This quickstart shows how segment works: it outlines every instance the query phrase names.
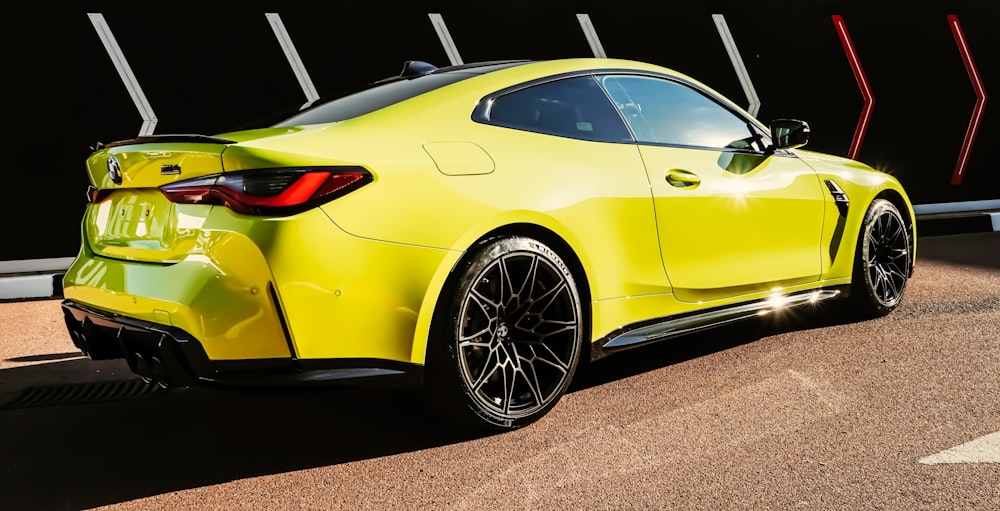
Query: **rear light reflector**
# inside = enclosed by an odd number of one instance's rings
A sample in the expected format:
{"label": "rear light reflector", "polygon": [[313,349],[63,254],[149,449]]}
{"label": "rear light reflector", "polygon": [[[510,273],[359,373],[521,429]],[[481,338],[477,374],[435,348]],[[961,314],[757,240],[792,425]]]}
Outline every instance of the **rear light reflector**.
{"label": "rear light reflector", "polygon": [[342,196],[372,181],[374,177],[366,170],[359,167],[316,167],[318,168],[275,169],[257,170],[218,174],[173,183],[159,187],[161,191],[168,200],[175,203],[221,205],[241,214],[264,216],[286,216],[307,210]]}

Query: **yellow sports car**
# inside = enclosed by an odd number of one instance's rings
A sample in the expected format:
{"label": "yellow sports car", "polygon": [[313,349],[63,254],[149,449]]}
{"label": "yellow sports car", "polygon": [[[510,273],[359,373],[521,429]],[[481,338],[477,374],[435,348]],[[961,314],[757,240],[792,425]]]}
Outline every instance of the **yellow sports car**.
{"label": "yellow sports car", "polygon": [[499,61],[440,68],[409,60],[400,75],[316,104],[267,127],[214,135],[155,135],[98,146],[86,161],[91,183],[80,252],[64,278],[64,313],[74,343],[93,359],[125,358],[133,372],[159,385],[351,382],[368,377],[417,377],[427,387],[429,401],[468,425],[504,430],[529,424],[557,405],[580,362],[734,321],[837,298],[863,318],[887,314],[898,306],[913,268],[915,244],[914,212],[898,180],[856,161],[801,150],[810,132],[806,123],[782,118],[766,126],[698,80],[662,67],[633,61],[589,58],[546,61]]}

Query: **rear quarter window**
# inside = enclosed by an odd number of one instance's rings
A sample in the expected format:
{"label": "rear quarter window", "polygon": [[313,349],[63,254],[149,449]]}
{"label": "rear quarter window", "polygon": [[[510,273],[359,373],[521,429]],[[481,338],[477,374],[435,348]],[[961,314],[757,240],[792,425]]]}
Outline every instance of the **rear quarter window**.
{"label": "rear quarter window", "polygon": [[590,76],[577,76],[533,85],[506,93],[500,93],[481,102],[472,118],[478,122],[516,129],[564,137],[603,142],[631,142],[632,140],[624,121],[594,78]]}

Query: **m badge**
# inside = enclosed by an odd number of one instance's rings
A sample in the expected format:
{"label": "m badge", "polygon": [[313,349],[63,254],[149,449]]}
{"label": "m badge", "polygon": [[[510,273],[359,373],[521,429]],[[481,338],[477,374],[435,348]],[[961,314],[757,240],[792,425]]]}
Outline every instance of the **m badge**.
{"label": "m badge", "polygon": [[181,166],[178,164],[162,164],[161,167],[161,175],[177,175],[181,174]]}

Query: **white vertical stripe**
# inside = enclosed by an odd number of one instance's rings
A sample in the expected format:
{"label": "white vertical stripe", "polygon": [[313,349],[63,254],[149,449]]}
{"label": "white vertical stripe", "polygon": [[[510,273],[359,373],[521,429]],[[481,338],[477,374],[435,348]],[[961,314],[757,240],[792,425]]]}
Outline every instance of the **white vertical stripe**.
{"label": "white vertical stripe", "polygon": [[733,38],[723,14],[713,14],[712,17],[716,25],[721,38],[747,98],[749,102],[748,108],[748,112],[752,115],[756,117],[760,107],[760,101],[737,46]]}
{"label": "white vertical stripe", "polygon": [[463,63],[456,46],[444,21],[442,15],[438,13],[427,13],[435,30],[450,61],[451,65],[461,65]]}
{"label": "white vertical stripe", "polygon": [[305,108],[309,106],[320,97],[278,13],[264,13],[273,31],[307,100],[307,102],[300,108]]}
{"label": "white vertical stripe", "polygon": [[590,18],[588,14],[577,14],[577,18],[593,53],[595,57],[602,58],[606,58],[607,56]]}
{"label": "white vertical stripe", "polygon": [[89,18],[123,82],[136,107],[144,121],[139,132],[139,136],[152,134],[157,123],[157,119],[146,97],[102,13],[88,13]]}

